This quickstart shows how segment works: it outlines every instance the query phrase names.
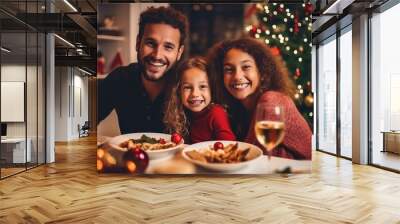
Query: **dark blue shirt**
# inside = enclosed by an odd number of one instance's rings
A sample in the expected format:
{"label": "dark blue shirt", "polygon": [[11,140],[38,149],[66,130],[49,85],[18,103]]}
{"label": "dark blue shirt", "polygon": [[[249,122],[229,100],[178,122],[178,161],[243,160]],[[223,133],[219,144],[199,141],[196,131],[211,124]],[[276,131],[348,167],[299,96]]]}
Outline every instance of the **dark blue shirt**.
{"label": "dark blue shirt", "polygon": [[121,134],[140,132],[157,132],[162,133],[164,130],[164,125],[162,121],[163,117],[164,98],[166,94],[162,93],[152,102],[146,92],[141,79],[141,74],[139,66],[137,63],[133,63],[127,66],[120,67],[113,71],[103,80],[98,80],[98,120],[99,122],[106,118],[110,113],[115,108],[118,118]]}

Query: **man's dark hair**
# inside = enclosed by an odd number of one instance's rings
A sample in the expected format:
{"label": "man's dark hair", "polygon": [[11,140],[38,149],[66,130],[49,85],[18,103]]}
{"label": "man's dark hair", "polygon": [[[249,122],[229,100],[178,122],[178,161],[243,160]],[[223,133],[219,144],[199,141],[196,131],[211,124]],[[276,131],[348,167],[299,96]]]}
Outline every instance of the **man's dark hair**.
{"label": "man's dark hair", "polygon": [[143,36],[145,25],[148,24],[167,24],[175,28],[179,29],[180,33],[180,45],[183,45],[188,32],[188,20],[186,16],[181,12],[170,7],[165,7],[163,6],[158,8],[152,7],[149,8],[140,15],[139,28],[139,32],[138,36],[140,40]]}

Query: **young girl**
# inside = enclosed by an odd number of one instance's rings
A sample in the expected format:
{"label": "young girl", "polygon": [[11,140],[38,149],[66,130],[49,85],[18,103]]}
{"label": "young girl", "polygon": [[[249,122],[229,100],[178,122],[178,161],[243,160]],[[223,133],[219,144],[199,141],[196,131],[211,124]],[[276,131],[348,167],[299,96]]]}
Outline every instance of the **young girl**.
{"label": "young girl", "polygon": [[255,113],[257,106],[272,107],[280,106],[284,112],[285,133],[282,143],[272,151],[272,155],[286,158],[311,160],[311,131],[307,123],[297,109],[291,97],[294,96],[294,85],[290,79],[288,71],[280,56],[273,55],[269,47],[255,39],[244,38],[233,41],[226,41],[215,45],[209,53],[208,58],[210,65],[210,75],[215,76],[216,80],[215,85],[220,86],[222,91],[220,94],[228,105],[228,110],[232,117],[232,125],[239,139],[252,144],[259,144],[256,138],[254,129],[255,119]]}
{"label": "young girl", "polygon": [[235,140],[236,138],[230,127],[229,120],[226,112],[222,106],[212,103],[212,93],[210,86],[210,82],[208,74],[206,61],[200,57],[195,57],[185,61],[177,67],[177,71],[178,79],[175,86],[170,89],[170,96],[165,109],[164,122],[167,128],[167,131],[171,133],[175,132],[179,133],[192,143],[214,140]]}

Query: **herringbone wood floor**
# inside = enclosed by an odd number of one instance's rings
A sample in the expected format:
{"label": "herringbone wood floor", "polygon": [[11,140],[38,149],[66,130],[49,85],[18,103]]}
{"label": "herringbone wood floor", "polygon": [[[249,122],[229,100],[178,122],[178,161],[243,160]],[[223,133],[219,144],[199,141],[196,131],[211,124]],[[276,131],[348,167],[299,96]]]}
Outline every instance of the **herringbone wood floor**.
{"label": "herringbone wood floor", "polygon": [[176,176],[134,177],[126,175],[98,175],[95,168],[95,138],[86,138],[80,141],[57,145],[56,163],[40,167],[7,179],[0,181],[0,223],[172,223],[322,223],[400,223],[400,175],[372,167],[355,165],[348,161],[317,152],[313,154],[313,173],[286,177],[278,176],[230,176],[220,177],[198,176]]}

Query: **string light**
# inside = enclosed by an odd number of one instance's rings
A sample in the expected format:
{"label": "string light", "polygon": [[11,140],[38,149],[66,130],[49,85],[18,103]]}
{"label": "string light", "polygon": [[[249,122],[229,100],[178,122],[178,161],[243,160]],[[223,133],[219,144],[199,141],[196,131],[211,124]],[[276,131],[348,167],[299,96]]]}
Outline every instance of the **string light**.
{"label": "string light", "polygon": [[[302,78],[300,71],[302,71],[304,66],[303,60],[307,60],[308,58],[303,59],[303,57],[309,57],[308,53],[310,49],[308,46],[312,47],[311,35],[303,35],[303,33],[309,33],[312,29],[312,18],[307,12],[310,3],[304,2],[300,8],[293,9],[286,5],[278,2],[270,5],[266,4],[257,4],[256,12],[258,20],[261,24],[257,24],[245,26],[246,31],[255,38],[262,40],[265,44],[286,50],[285,55],[293,58],[289,62],[298,68],[293,72],[293,78],[296,83],[297,91],[292,95],[300,105],[302,109],[304,105],[309,107],[308,102],[309,89],[311,85],[310,81],[301,81],[305,78],[308,79],[306,75]],[[309,121],[313,119],[313,112],[304,111],[303,115]],[[274,25],[273,20],[277,21]],[[307,72],[307,68],[303,73]],[[291,43],[290,41],[295,42],[297,43]]]}

